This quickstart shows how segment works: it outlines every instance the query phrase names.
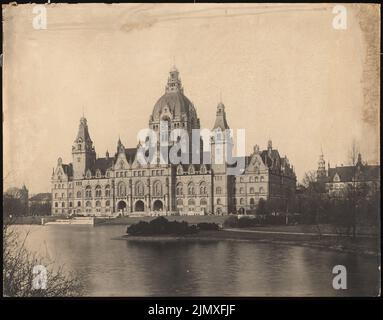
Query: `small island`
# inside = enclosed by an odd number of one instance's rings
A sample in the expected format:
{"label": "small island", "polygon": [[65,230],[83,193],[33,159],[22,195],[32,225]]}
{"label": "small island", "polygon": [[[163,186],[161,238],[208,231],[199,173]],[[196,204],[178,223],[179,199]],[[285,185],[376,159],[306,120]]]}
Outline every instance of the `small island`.
{"label": "small island", "polygon": [[185,221],[170,221],[164,217],[160,216],[148,222],[144,221],[140,221],[127,227],[126,234],[115,239],[122,239],[134,241],[174,241],[185,240],[216,241],[215,237],[210,233],[220,233],[221,229],[220,225],[216,223],[203,222],[194,224],[191,224]]}

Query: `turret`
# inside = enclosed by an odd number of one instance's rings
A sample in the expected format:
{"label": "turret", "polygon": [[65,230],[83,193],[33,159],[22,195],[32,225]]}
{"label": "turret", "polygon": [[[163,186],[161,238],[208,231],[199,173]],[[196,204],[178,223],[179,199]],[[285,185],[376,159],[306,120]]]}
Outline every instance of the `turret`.
{"label": "turret", "polygon": [[85,117],[81,117],[79,128],[77,136],[72,147],[73,165],[73,171],[74,179],[82,179],[84,176],[87,169],[91,168],[94,164],[96,159],[96,155],[92,140],[91,140],[88,129],[87,121]]}

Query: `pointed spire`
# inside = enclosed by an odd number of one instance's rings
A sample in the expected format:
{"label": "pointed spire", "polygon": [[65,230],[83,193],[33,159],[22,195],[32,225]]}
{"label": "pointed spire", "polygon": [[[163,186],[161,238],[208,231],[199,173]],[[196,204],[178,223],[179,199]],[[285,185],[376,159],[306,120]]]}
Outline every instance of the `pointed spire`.
{"label": "pointed spire", "polygon": [[119,137],[117,147],[117,152],[120,153],[125,151],[125,148],[121,141],[120,136]]}
{"label": "pointed spire", "polygon": [[83,142],[92,143],[92,141],[90,137],[87,123],[87,119],[85,117],[81,117],[80,122],[78,133],[75,142],[77,142],[81,137],[81,139]]}
{"label": "pointed spire", "polygon": [[213,130],[216,129],[220,128],[222,130],[230,129],[226,119],[225,107],[223,103],[221,102],[219,102],[217,106],[216,116],[215,123],[213,129]]}

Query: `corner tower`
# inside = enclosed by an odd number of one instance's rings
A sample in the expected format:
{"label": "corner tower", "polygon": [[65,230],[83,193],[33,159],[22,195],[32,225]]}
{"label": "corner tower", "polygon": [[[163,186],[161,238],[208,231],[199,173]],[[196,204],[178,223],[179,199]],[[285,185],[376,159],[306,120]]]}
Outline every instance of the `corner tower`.
{"label": "corner tower", "polygon": [[96,159],[96,155],[93,143],[90,137],[86,118],[82,117],[80,120],[79,130],[76,138],[72,147],[73,165],[73,173],[74,179],[83,179],[85,174],[86,170],[90,168],[94,165]]}
{"label": "corner tower", "polygon": [[211,166],[213,173],[213,195],[212,212],[216,214],[228,214],[232,209],[232,199],[234,184],[234,177],[227,174],[227,160],[228,152],[232,152],[232,138],[230,134],[229,127],[226,119],[225,106],[221,101],[217,107],[215,123],[213,128],[210,146],[211,148]]}

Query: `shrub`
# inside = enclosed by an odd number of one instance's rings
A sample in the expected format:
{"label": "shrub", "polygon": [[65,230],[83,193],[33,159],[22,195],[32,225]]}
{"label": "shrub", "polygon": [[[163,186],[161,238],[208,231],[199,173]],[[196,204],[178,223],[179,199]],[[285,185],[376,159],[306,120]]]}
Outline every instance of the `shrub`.
{"label": "shrub", "polygon": [[253,218],[245,217],[243,217],[239,219],[238,218],[237,227],[241,228],[252,227],[254,227],[256,224],[257,220]]}
{"label": "shrub", "polygon": [[241,228],[254,227],[257,225],[261,224],[261,220],[259,218],[255,218],[245,217],[239,218],[236,216],[230,216],[224,221],[223,225],[224,227],[235,228]]}
{"label": "shrub", "polygon": [[197,228],[200,230],[211,231],[218,231],[219,229],[219,225],[215,223],[208,223],[202,222],[197,224]]}
{"label": "shrub", "polygon": [[148,222],[141,221],[128,227],[126,232],[131,235],[167,235],[171,234],[178,235],[190,234],[194,233],[198,231],[197,227],[193,225],[189,226],[187,222],[183,221],[181,222],[173,221],[169,222],[165,217],[159,217],[154,219],[148,223]]}
{"label": "shrub", "polygon": [[237,216],[230,216],[223,222],[223,226],[226,227],[231,227],[233,228],[238,226],[238,220],[239,220]]}

